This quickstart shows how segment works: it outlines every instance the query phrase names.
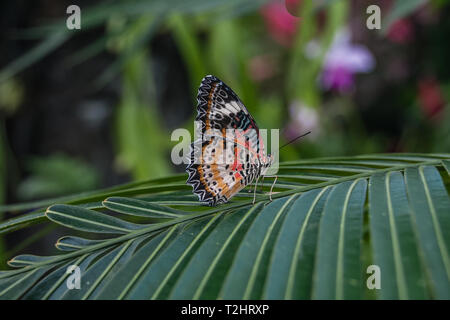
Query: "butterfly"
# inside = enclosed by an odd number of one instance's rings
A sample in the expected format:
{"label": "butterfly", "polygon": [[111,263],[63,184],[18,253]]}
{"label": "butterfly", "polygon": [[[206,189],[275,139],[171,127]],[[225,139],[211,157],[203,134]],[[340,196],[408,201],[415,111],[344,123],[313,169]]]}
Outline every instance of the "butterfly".
{"label": "butterfly", "polygon": [[[197,96],[197,115],[195,119],[201,132],[201,137],[191,144],[189,163],[186,169],[188,175],[187,184],[193,186],[193,193],[198,196],[199,201],[210,206],[228,202],[232,197],[256,179],[253,202],[255,202],[256,190],[259,178],[265,176],[273,161],[272,155],[265,154],[263,141],[260,135],[259,129],[254,119],[235,92],[222,81],[214,76],[208,75],[202,79]],[[270,191],[270,202],[273,187],[276,181],[276,176]]]}

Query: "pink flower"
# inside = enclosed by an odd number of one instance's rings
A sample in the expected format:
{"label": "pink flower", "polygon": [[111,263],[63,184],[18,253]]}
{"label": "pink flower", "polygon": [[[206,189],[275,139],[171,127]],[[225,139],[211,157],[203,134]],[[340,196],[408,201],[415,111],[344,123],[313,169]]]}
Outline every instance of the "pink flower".
{"label": "pink flower", "polygon": [[419,80],[419,93],[418,97],[422,110],[427,117],[431,118],[437,114],[444,108],[445,102],[441,91],[438,83],[435,78],[428,78]]}
{"label": "pink flower", "polygon": [[268,30],[272,38],[280,44],[287,47],[291,45],[295,34],[297,29],[297,24],[300,19],[290,14],[281,0],[276,0],[262,7],[261,13],[264,18]]}
{"label": "pink flower", "polygon": [[387,36],[391,41],[396,43],[403,44],[407,43],[412,41],[414,37],[412,24],[409,19],[404,18],[404,19],[397,20],[389,29]]}
{"label": "pink flower", "polygon": [[292,15],[296,17],[299,17],[299,11],[301,3],[301,0],[285,0],[285,5],[288,12]]}
{"label": "pink flower", "polygon": [[259,82],[272,78],[275,75],[277,67],[276,63],[276,59],[270,55],[260,55],[252,58],[251,59],[248,66],[249,68],[249,73],[253,80]]}
{"label": "pink flower", "polygon": [[353,86],[355,73],[367,72],[373,69],[375,64],[374,58],[370,52],[365,46],[352,44],[350,39],[351,37],[349,31],[346,29],[337,32],[336,36],[325,57],[321,78],[322,87],[327,90],[334,89],[342,92],[350,90]]}

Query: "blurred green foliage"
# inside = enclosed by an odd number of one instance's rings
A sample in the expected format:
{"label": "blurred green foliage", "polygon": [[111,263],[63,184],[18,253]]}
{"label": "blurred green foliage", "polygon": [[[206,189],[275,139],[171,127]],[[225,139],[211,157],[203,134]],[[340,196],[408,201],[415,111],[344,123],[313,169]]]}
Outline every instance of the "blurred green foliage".
{"label": "blurred green foliage", "polygon": [[99,179],[98,173],[90,166],[82,161],[63,154],[54,154],[43,157],[34,157],[28,161],[29,170],[31,174],[19,184],[17,192],[19,198],[23,200],[28,200],[63,195],[74,192],[79,192],[91,190],[98,187]]}
{"label": "blurred green foliage", "polygon": [[[164,102],[157,100],[153,54],[150,45],[158,35],[170,36],[184,64],[180,73],[186,74],[190,91],[191,116],[177,122],[193,133],[197,87],[205,74],[214,74],[230,85],[246,105],[261,128],[281,128],[282,144],[290,139],[292,128],[298,134],[312,128],[313,134],[281,151],[281,160],[292,160],[300,158],[393,151],[439,152],[449,150],[448,100],[450,91],[450,79],[438,79],[445,102],[445,107],[438,117],[429,117],[424,113],[418,85],[430,68],[420,66],[426,71],[412,70],[415,75],[399,84],[389,84],[384,92],[377,92],[377,86],[388,76],[381,68],[390,54],[373,52],[377,65],[369,75],[355,76],[355,89],[346,93],[323,89],[320,83],[328,50],[342,28],[351,28],[366,45],[375,40],[390,43],[385,50],[403,52],[409,48],[389,41],[389,32],[397,22],[419,14],[424,7],[438,18],[428,28],[433,28],[448,16],[448,4],[443,1],[392,1],[391,7],[383,7],[382,15],[383,27],[381,31],[365,31],[366,5],[349,1],[298,1],[298,20],[292,33],[286,15],[269,6],[278,1],[260,0],[234,0],[230,1],[180,0],[102,1],[82,9],[82,30],[74,32],[65,29],[65,16],[48,24],[21,31],[21,36],[42,41],[0,70],[0,107],[13,113],[19,107],[26,88],[21,87],[18,74],[69,41],[93,30],[101,30],[96,36],[66,57],[65,66],[75,68],[104,52],[114,56],[113,62],[101,72],[92,86],[99,89],[115,79],[120,79],[112,132],[116,171],[129,173],[134,180],[164,176],[176,170],[169,161],[170,150],[175,143],[170,141],[170,128],[165,125]],[[96,185],[97,178],[81,183],[66,176],[66,182],[58,184],[61,174],[66,171],[89,170],[71,159],[51,156],[47,159],[34,160],[29,176],[19,187],[20,197],[24,199],[81,190]],[[384,118],[392,116],[400,125],[393,133],[384,131]],[[274,32],[282,32],[291,39],[286,43],[277,42]],[[309,121],[302,111],[313,116]],[[355,28],[355,20],[362,26]],[[361,88],[369,92],[366,97]],[[316,53],[310,53],[314,46]]]}
{"label": "blurred green foliage", "polygon": [[[0,123],[0,204],[5,204],[6,186],[6,162],[4,134],[3,123]],[[4,237],[0,235],[0,268],[6,267],[6,260],[7,256],[3,254],[6,252],[4,241]],[[3,220],[4,213],[0,213],[0,221]]]}

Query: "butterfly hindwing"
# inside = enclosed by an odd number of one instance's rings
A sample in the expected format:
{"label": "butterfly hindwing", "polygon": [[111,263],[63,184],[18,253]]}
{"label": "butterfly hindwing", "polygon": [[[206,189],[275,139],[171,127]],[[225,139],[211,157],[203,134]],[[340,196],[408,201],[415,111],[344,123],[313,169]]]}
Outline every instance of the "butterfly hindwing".
{"label": "butterfly hindwing", "polygon": [[195,150],[191,154],[191,162],[187,170],[189,174],[188,183],[192,185],[194,189],[194,193],[198,195],[200,201],[213,205],[224,203],[250,183],[259,173],[259,165],[250,154],[250,150],[239,144],[225,138],[214,136],[207,141],[198,141],[193,144],[193,148],[200,150],[199,164],[194,159]]}

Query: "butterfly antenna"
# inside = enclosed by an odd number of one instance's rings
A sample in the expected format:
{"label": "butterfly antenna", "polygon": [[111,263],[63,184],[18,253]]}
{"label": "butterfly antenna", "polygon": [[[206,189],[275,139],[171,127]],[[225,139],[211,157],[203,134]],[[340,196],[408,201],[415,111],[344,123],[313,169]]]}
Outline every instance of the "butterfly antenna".
{"label": "butterfly antenna", "polygon": [[280,149],[281,149],[286,146],[292,143],[300,138],[305,136],[311,133],[311,131],[309,131],[293,139],[279,148]]}

